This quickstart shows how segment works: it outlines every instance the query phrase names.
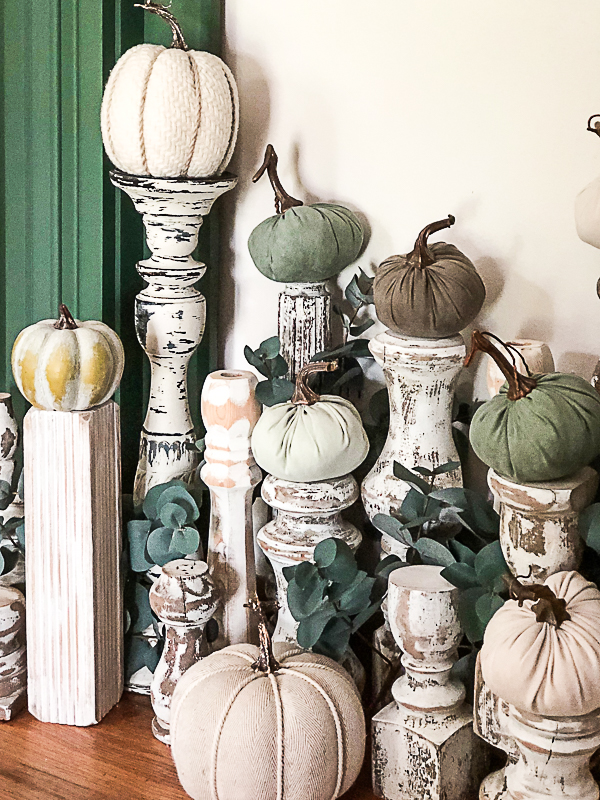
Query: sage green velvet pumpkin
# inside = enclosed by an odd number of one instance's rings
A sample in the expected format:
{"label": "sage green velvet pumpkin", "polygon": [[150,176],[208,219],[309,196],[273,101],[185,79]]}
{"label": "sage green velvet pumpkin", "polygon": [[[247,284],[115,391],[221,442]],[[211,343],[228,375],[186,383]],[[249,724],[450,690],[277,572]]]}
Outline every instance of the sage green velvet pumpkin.
{"label": "sage green velvet pumpkin", "polygon": [[251,233],[248,243],[249,252],[258,270],[269,279],[280,282],[314,282],[323,281],[337,274],[357,258],[363,242],[363,230],[357,217],[347,208],[338,204],[320,203],[306,205],[287,194],[281,185],[276,172],[277,157],[273,148],[269,144],[265,157],[265,162],[253,180],[257,180],[266,170],[275,191],[277,214],[261,222]]}
{"label": "sage green velvet pumpkin", "polygon": [[324,395],[319,397],[304,384],[308,375],[324,365],[318,363],[306,365],[297,375],[297,390],[292,401],[265,408],[253,431],[251,444],[254,456],[260,467],[277,478],[302,483],[334,479],[350,473],[364,461],[369,449],[369,442],[357,410],[348,400],[335,395]]}
{"label": "sage green velvet pumpkin", "polygon": [[428,246],[427,237],[436,231],[454,224],[454,216],[445,220],[433,223],[422,230],[412,252],[406,255],[395,255],[383,261],[376,271],[373,289],[375,307],[378,318],[393,332],[401,335],[435,339],[453,336],[468,326],[479,312],[485,299],[485,287],[472,262],[453,245],[442,242]]}
{"label": "sage green velvet pumpkin", "polygon": [[[481,460],[501,475],[520,483],[557,480],[573,474],[600,454],[600,397],[594,388],[583,378],[574,374],[556,373],[534,375],[527,378],[515,372],[497,395],[479,408],[473,418],[470,428],[470,440],[474,451]],[[515,380],[526,389],[518,399],[509,399],[515,387]]]}

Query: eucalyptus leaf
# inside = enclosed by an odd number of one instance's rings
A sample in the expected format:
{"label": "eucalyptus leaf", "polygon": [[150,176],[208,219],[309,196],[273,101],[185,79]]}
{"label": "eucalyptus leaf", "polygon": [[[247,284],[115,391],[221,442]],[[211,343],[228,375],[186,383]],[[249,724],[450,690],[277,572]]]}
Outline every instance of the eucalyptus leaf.
{"label": "eucalyptus leaf", "polygon": [[455,559],[449,549],[435,540],[427,537],[423,537],[415,542],[414,546],[421,556],[422,560],[426,564],[436,565],[440,566],[447,567],[455,563]]}
{"label": "eucalyptus leaf", "polygon": [[450,550],[459,562],[465,563],[472,567],[474,566],[476,553],[468,547],[455,539],[450,541],[448,545]]}
{"label": "eucalyptus leaf", "polygon": [[262,375],[267,378],[271,378],[270,371],[260,356],[247,345],[244,348],[244,355],[249,364],[255,368]]}
{"label": "eucalyptus leaf", "polygon": [[434,508],[433,504],[428,502],[430,495],[425,495],[416,489],[411,487],[405,496],[400,507],[399,513],[404,521],[409,521],[425,515],[427,509]]}
{"label": "eucalyptus leaf", "polygon": [[472,686],[474,679],[477,656],[477,651],[473,649],[473,651],[462,657],[453,664],[451,672],[451,676],[467,687]]}
{"label": "eucalyptus leaf", "polygon": [[296,636],[299,646],[305,649],[309,649],[313,647],[319,639],[325,627],[330,620],[336,616],[336,611],[332,603],[327,600],[322,602],[315,612],[308,617],[301,620],[298,627]]}
{"label": "eucalyptus leaf", "polygon": [[271,380],[262,381],[257,384],[255,388],[255,394],[258,401],[263,405],[268,407],[291,400],[296,386],[291,382],[284,378],[277,377]]}
{"label": "eucalyptus leaf", "polygon": [[309,561],[301,561],[299,564],[283,568],[284,577],[289,581],[293,579],[297,582],[302,589],[306,586],[318,576],[318,569],[316,565]]}
{"label": "eucalyptus leaf", "polygon": [[13,548],[2,546],[0,549],[0,575],[5,575],[12,571],[16,566],[19,556],[19,552]]}
{"label": "eucalyptus leaf", "polygon": [[159,516],[160,520],[164,526],[173,529],[177,529],[185,525],[187,518],[187,512],[185,508],[175,503],[170,502],[164,504],[159,511]]}
{"label": "eucalyptus leaf", "polygon": [[346,620],[340,617],[335,617],[328,621],[321,635],[313,647],[313,651],[338,661],[342,659],[348,647],[352,628],[351,624]]}
{"label": "eucalyptus leaf", "polygon": [[374,319],[369,319],[358,325],[349,327],[349,331],[352,336],[356,337],[360,336],[373,326],[375,323]]}
{"label": "eucalyptus leaf", "polygon": [[504,604],[504,600],[496,593],[486,593],[477,599],[476,604],[476,611],[485,631],[485,628],[493,616]]}
{"label": "eucalyptus leaf", "polygon": [[294,578],[288,583],[287,592],[288,607],[295,620],[299,621],[311,615],[322,605],[328,581],[322,578],[317,572],[312,579],[306,582],[301,587]]}
{"label": "eucalyptus leaf", "polygon": [[595,503],[580,512],[578,521],[579,527],[579,533],[588,546],[596,552],[600,554],[600,503]]}
{"label": "eucalyptus leaf", "polygon": [[149,588],[145,586],[136,580],[132,601],[132,607],[130,607],[131,625],[131,633],[141,633],[148,628],[152,624],[154,620],[149,600]]}
{"label": "eucalyptus leaf", "polygon": [[5,510],[10,504],[12,502],[13,496],[11,489],[10,483],[4,480],[0,480],[0,510]]}
{"label": "eucalyptus leaf", "polygon": [[377,529],[408,547],[413,547],[413,537],[403,523],[391,516],[383,514],[376,514],[372,520],[373,524]]}
{"label": "eucalyptus leaf", "polygon": [[395,477],[407,483],[412,487],[421,492],[422,494],[429,495],[431,491],[431,487],[429,483],[397,461],[394,461],[393,472]]}
{"label": "eucalyptus leaf", "polygon": [[129,640],[127,650],[125,674],[126,680],[129,680],[133,674],[145,666],[153,673],[160,659],[160,648],[157,646],[152,646],[146,638],[134,635]]}
{"label": "eucalyptus leaf", "polygon": [[357,277],[357,284],[360,290],[364,296],[368,296],[372,297],[373,291],[374,277],[367,275],[361,267],[358,267],[359,271]]}
{"label": "eucalyptus leaf", "polygon": [[142,510],[147,519],[154,520],[158,518],[157,504],[159,499],[164,491],[173,487],[179,487],[187,490],[186,484],[177,478],[165,483],[156,485],[149,489],[144,500]]}
{"label": "eucalyptus leaf", "polygon": [[147,553],[156,565],[163,566],[174,559],[183,557],[185,553],[171,550],[171,543],[173,536],[173,529],[166,527],[160,527],[151,531],[148,537],[147,544]]}
{"label": "eucalyptus leaf", "polygon": [[374,572],[375,576],[386,579],[387,580],[390,574],[396,569],[408,566],[406,562],[402,561],[399,557],[394,554],[391,554],[380,560],[376,567]]}
{"label": "eucalyptus leaf", "polygon": [[195,521],[199,518],[199,509],[197,503],[188,490],[188,487],[181,485],[175,485],[164,489],[156,501],[156,514],[166,526],[166,523],[162,516],[162,510],[168,504],[173,503],[185,510],[185,517],[181,524],[188,524]]}
{"label": "eucalyptus leaf", "polygon": [[[334,582],[340,583],[347,586],[354,580],[358,570],[354,553],[347,543],[340,539],[333,537],[319,543],[315,549],[313,557],[322,577]],[[336,551],[330,561],[332,550]]]}
{"label": "eucalyptus leaf", "polygon": [[376,602],[371,604],[356,615],[352,621],[352,632],[354,633],[360,629],[381,607],[381,599]]}
{"label": "eucalyptus leaf", "polygon": [[357,277],[355,275],[347,286],[344,293],[346,299],[354,309],[358,309],[364,304],[363,295],[358,285]]}
{"label": "eucalyptus leaf", "polygon": [[187,526],[174,530],[169,549],[170,552],[181,553],[188,555],[196,552],[200,546],[200,535],[196,528]]}
{"label": "eucalyptus leaf", "polygon": [[150,520],[130,520],[127,526],[127,530],[129,546],[129,554],[131,569],[135,572],[145,572],[153,566],[154,562],[148,560],[146,556],[146,548],[148,538],[152,524]]}
{"label": "eucalyptus leaf", "polygon": [[438,475],[443,474],[457,470],[461,467],[460,461],[450,461],[438,466],[433,469],[433,474],[437,476]]}
{"label": "eucalyptus leaf", "polygon": [[424,477],[428,477],[430,478],[434,476],[434,472],[427,468],[420,466],[415,466],[412,471]]}
{"label": "eucalyptus leaf", "polygon": [[24,471],[22,468],[17,485],[17,493],[22,500],[24,496]]}
{"label": "eucalyptus leaf", "polygon": [[467,589],[476,587],[480,587],[479,581],[477,575],[473,566],[463,562],[457,562],[447,566],[441,571],[441,576],[460,589]]}
{"label": "eucalyptus leaf", "polygon": [[481,621],[476,609],[476,604],[479,598],[486,594],[486,590],[481,587],[473,587],[459,593],[458,606],[458,616],[466,636],[472,644],[476,644],[482,640],[485,628]]}
{"label": "eucalyptus leaf", "polygon": [[282,355],[277,355],[274,359],[269,359],[268,363],[268,367],[270,372],[270,376],[274,379],[283,377],[287,374],[288,370],[288,365],[285,359]]}
{"label": "eucalyptus leaf", "polygon": [[477,554],[474,562],[474,566],[479,582],[488,588],[500,591],[504,585],[502,575],[506,573],[510,575],[510,571],[506,563],[499,541],[495,541],[482,548]]}
{"label": "eucalyptus leaf", "polygon": [[311,358],[311,362],[330,360],[342,356],[347,355],[359,358],[373,358],[368,346],[368,342],[363,339],[354,339],[342,346],[330,351],[322,351],[316,354]]}
{"label": "eucalyptus leaf", "polygon": [[20,546],[23,551],[25,550],[25,525],[24,523],[20,525],[15,529],[15,534]]}
{"label": "eucalyptus leaf", "polygon": [[340,597],[338,603],[340,610],[350,615],[356,615],[370,604],[371,591],[376,579],[369,577],[365,571],[359,571],[354,581],[343,593]]}
{"label": "eucalyptus leaf", "polygon": [[274,359],[280,352],[280,341],[278,336],[273,336],[261,342],[257,351],[258,355],[263,355],[267,359]]}

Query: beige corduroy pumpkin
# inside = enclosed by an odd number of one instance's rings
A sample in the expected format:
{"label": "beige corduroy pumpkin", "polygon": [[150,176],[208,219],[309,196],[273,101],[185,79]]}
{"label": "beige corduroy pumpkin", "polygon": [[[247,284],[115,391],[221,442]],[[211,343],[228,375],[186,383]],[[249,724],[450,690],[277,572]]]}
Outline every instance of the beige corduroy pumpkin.
{"label": "beige corduroy pumpkin", "polygon": [[11,361],[14,378],[20,391],[33,406],[46,410],[65,411],[81,411],[102,404],[112,396],[120,382],[124,366],[124,353],[122,344],[116,333],[107,325],[98,321],[75,321],[66,306],[60,305],[60,320],[43,320],[22,330],[13,346]]}
{"label": "beige corduroy pumpkin", "polygon": [[140,7],[159,15],[172,26],[174,42],[170,48],[146,43],[131,48],[122,55],[110,74],[104,93],[101,112],[102,137],[108,157],[117,168],[129,174],[176,178],[205,178],[222,174],[231,158],[237,135],[239,116],[237,88],[231,72],[225,63],[213,54],[188,49],[175,18],[164,6],[149,1]]}
{"label": "beige corduroy pumpkin", "polygon": [[171,735],[172,753],[183,789],[195,800],[333,800],[347,791],[358,776],[363,761],[365,744],[365,722],[359,695],[349,675],[335,661],[288,644],[276,643],[273,652],[265,644],[265,634],[261,631],[261,648],[248,644],[232,645],[207,657],[189,669],[176,685],[171,708]]}

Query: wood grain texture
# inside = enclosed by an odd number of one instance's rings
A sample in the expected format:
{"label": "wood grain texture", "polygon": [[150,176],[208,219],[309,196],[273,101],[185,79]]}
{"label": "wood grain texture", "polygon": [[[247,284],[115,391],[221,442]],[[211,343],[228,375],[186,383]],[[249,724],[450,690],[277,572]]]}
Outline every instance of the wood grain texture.
{"label": "wood grain texture", "polygon": [[[83,729],[39,723],[27,711],[9,723],[0,724],[0,751],[3,755],[0,770],[0,800],[134,800],[186,800],[188,796],[179,784],[169,748],[154,738],[151,732],[152,709],[148,697],[125,693],[121,701],[98,726]],[[343,796],[344,800],[375,800],[370,785],[370,768],[368,762],[354,787]]]}

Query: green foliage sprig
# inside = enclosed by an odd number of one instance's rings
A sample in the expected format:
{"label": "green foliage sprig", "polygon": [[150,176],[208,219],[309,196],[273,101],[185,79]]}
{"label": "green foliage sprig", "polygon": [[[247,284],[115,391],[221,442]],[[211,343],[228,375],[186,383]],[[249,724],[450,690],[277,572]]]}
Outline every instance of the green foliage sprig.
{"label": "green foliage sprig", "polygon": [[244,353],[246,359],[265,379],[257,384],[255,392],[257,400],[266,406],[270,406],[291,400],[295,387],[294,383],[284,378],[288,371],[288,364],[280,352],[280,341],[277,335],[263,341],[256,350],[252,350],[249,346],[245,346]]}
{"label": "green foliage sprig", "polygon": [[[128,681],[132,675],[145,666],[153,673],[160,659],[164,643],[164,637],[158,620],[152,611],[149,601],[149,590],[152,584],[143,576],[130,574],[126,584],[125,597],[126,618],[125,623],[125,676]],[[154,642],[151,641],[145,633],[151,626],[154,631]]]}
{"label": "green foliage sprig", "polygon": [[[0,575],[4,575],[12,571],[16,565],[20,553],[24,553],[25,541],[24,517],[12,517],[6,520],[4,516],[0,516]],[[0,511],[4,511],[14,502],[17,492],[22,498],[23,494],[23,472],[21,472],[16,493],[12,491],[11,486],[7,481],[0,480]]]}

